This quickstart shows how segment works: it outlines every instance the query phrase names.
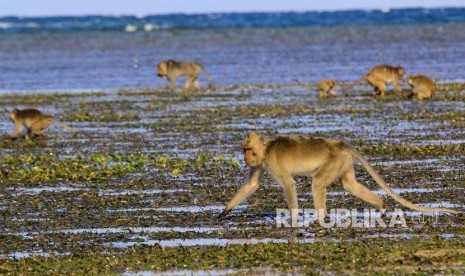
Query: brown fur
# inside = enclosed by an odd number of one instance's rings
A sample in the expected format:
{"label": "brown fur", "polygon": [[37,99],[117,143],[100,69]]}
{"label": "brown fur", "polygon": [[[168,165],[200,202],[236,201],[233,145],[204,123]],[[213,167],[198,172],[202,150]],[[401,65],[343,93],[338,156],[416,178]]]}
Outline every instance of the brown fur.
{"label": "brown fur", "polygon": [[322,98],[326,98],[330,96],[331,95],[336,96],[335,91],[334,93],[333,89],[335,85],[335,81],[331,79],[325,79],[318,82],[318,87],[319,97]]}
{"label": "brown fur", "polygon": [[396,92],[400,93],[401,89],[398,82],[403,78],[405,71],[402,67],[398,66],[393,66],[382,64],[384,65],[378,65],[372,68],[370,72],[363,77],[368,83],[374,87],[374,91],[373,96],[381,95],[381,97],[385,97],[386,84],[393,84],[395,88]]}
{"label": "brown fur", "polygon": [[201,72],[203,72],[207,78],[209,87],[211,87],[211,81],[210,77],[202,65],[198,63],[194,63],[186,61],[179,62],[171,59],[160,62],[157,67],[158,68],[157,75],[162,78],[169,80],[171,83],[170,87],[172,92],[174,92],[177,77],[187,77],[186,81],[185,86],[186,91],[190,91],[192,84],[197,92],[201,89],[198,81],[198,77]]}
{"label": "brown fur", "polygon": [[54,116],[47,115],[36,109],[27,109],[21,110],[15,109],[10,112],[10,117],[11,121],[15,124],[15,129],[11,137],[12,139],[16,139],[21,132],[23,127],[27,128],[26,129],[26,140],[30,140],[34,134],[41,137],[45,137],[42,131],[48,128],[52,121],[56,122],[69,131],[74,132],[78,131],[64,124],[58,120]]}
{"label": "brown fur", "polygon": [[408,82],[411,87],[412,85],[412,94],[408,97],[412,97],[413,95],[417,95],[418,100],[429,99],[434,98],[435,94],[435,86],[432,80],[429,78],[423,75],[413,75],[408,78]]}
{"label": "brown fur", "polygon": [[245,155],[246,164],[251,167],[248,180],[228,203],[225,209],[218,217],[223,217],[255,191],[258,187],[260,178],[265,171],[269,172],[284,188],[288,206],[290,211],[298,208],[296,189],[293,176],[312,176],[312,187],[315,209],[319,211],[321,218],[326,217],[326,187],[337,179],[341,180],[344,188],[353,195],[379,208],[383,207],[383,199],[364,186],[357,182],[353,167],[353,158],[357,159],[378,184],[383,189],[398,202],[411,209],[423,212],[441,212],[455,214],[460,212],[445,208],[427,208],[416,205],[404,199],[395,193],[384,181],[363,157],[360,153],[342,140],[331,140],[319,137],[291,136],[280,136],[273,140],[268,141],[262,138],[258,132],[252,132],[245,139],[242,145]]}

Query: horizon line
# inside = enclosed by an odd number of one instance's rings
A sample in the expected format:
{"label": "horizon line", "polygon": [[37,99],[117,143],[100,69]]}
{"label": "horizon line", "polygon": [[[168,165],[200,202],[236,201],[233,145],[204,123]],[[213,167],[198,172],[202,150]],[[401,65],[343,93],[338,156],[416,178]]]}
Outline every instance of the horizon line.
{"label": "horizon line", "polygon": [[301,13],[314,12],[318,13],[331,12],[339,12],[362,11],[368,12],[375,11],[380,11],[384,13],[387,13],[393,10],[422,9],[428,10],[437,9],[458,9],[465,8],[465,4],[464,6],[444,6],[424,7],[420,6],[404,7],[393,7],[371,8],[361,8],[339,9],[324,9],[302,10],[290,9],[292,10],[284,10],[268,11],[264,10],[248,11],[220,11],[188,12],[181,12],[183,11],[176,12],[172,11],[168,12],[152,13],[143,14],[143,13],[94,13],[72,14],[67,14],[65,13],[61,14],[39,15],[14,15],[10,14],[0,15],[0,18],[14,17],[21,18],[32,18],[55,17],[90,17],[94,16],[113,17],[133,17],[142,18],[150,16],[187,15],[200,15],[223,14],[236,14],[259,13]]}

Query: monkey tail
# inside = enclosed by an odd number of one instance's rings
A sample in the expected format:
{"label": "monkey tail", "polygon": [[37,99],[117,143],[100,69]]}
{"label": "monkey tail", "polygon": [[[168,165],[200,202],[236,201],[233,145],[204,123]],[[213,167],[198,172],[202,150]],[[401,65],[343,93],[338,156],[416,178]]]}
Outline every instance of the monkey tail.
{"label": "monkey tail", "polygon": [[374,179],[382,189],[386,191],[388,195],[389,195],[395,200],[404,206],[409,208],[413,210],[428,213],[437,213],[435,212],[454,214],[460,214],[461,212],[454,210],[446,208],[432,208],[422,207],[415,204],[403,198],[392,190],[382,178],[369,163],[358,151],[351,147],[350,150],[354,158],[357,159]]}
{"label": "monkey tail", "polygon": [[208,84],[208,88],[213,88],[211,78],[209,74],[208,74],[206,70],[202,65],[201,69],[202,67],[202,71],[205,75],[207,79]]}
{"label": "monkey tail", "polygon": [[60,121],[54,117],[50,116],[50,119],[55,122],[57,123],[68,131],[74,133],[78,132],[79,131],[73,128],[68,126]]}

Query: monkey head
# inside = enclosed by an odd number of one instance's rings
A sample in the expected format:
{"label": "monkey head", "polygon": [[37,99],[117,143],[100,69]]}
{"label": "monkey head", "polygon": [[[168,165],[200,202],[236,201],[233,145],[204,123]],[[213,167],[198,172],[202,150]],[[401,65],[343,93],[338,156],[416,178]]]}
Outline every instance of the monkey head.
{"label": "monkey head", "polygon": [[166,78],[167,72],[167,66],[166,62],[160,62],[157,67],[158,69],[157,73],[158,77]]}
{"label": "monkey head", "polygon": [[331,79],[331,80],[328,81],[328,83],[330,87],[331,90],[335,85],[335,81]]}
{"label": "monkey head", "polygon": [[264,160],[265,154],[265,145],[263,139],[259,133],[254,131],[247,136],[244,140],[242,146],[244,153],[244,160],[247,166],[254,167],[261,166]]}
{"label": "monkey head", "polygon": [[414,78],[415,77],[411,76],[408,78],[408,82],[410,86],[413,86]]}
{"label": "monkey head", "polygon": [[[382,72],[384,72],[386,74],[394,74],[398,76],[400,80],[402,78],[404,77],[405,71],[403,67],[399,66],[381,65],[382,67]],[[373,70],[379,67],[375,67],[375,68],[364,77],[365,79],[369,77],[373,72]]]}
{"label": "monkey head", "polygon": [[12,110],[9,115],[11,121],[17,120],[16,119],[17,115],[18,111],[19,110],[15,108],[15,109]]}

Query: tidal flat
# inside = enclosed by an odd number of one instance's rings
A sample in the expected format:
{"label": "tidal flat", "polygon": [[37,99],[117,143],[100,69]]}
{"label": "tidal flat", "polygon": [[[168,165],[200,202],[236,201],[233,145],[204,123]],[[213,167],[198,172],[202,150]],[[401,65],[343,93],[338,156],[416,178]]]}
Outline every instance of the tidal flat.
{"label": "tidal flat", "polygon": [[[421,102],[406,98],[407,87],[401,96],[389,90],[386,99],[372,98],[367,85],[346,93],[343,85],[338,89],[339,97],[322,100],[318,99],[314,83],[298,84],[226,85],[198,93],[172,92],[167,88],[65,93],[25,93],[0,95],[0,109],[34,107],[53,115],[82,133],[70,134],[55,124],[44,132],[49,137],[28,142],[21,138],[11,142],[8,135],[14,129],[5,112],[0,124],[0,212],[2,220],[0,227],[0,274],[15,275],[109,274],[162,272],[175,274],[210,273],[264,274],[268,273],[315,274],[324,273],[335,274],[359,272],[376,274],[395,273],[465,273],[465,216],[438,214],[426,216],[403,208],[385,194],[359,164],[355,168],[360,182],[386,198],[388,209],[400,208],[404,211],[407,227],[343,228],[339,227],[323,228],[313,225],[300,228],[278,228],[275,221],[276,208],[287,208],[282,189],[269,175],[265,175],[257,192],[220,222],[215,217],[246,179],[248,171],[242,160],[241,141],[249,131],[258,130],[271,137],[281,134],[305,134],[346,140],[364,155],[393,189],[407,199],[423,206],[442,206],[465,211],[465,86],[461,83],[438,82],[435,100]],[[337,181],[328,188],[328,208],[355,208],[361,212],[370,206],[344,191]],[[312,208],[311,178],[296,177],[300,208]]]}

